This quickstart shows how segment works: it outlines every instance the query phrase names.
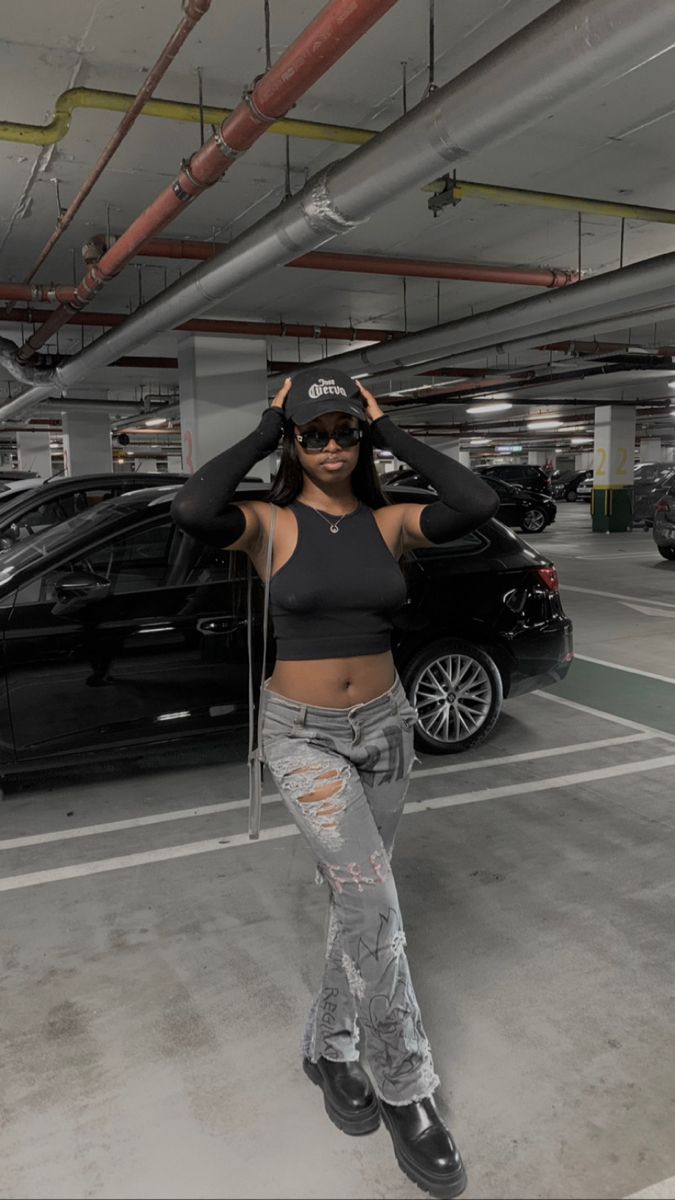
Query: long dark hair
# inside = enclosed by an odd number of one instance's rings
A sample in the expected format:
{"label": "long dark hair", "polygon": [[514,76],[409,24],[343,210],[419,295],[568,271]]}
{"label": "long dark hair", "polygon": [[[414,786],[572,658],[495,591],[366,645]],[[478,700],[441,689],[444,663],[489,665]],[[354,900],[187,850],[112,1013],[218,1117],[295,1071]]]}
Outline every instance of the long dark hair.
{"label": "long dark hair", "polygon": [[[286,419],[279,467],[272,483],[268,496],[270,502],[283,507],[295,500],[302,490],[304,480],[303,469],[298,456],[294,423]],[[369,428],[365,422],[359,422],[362,432],[357,463],[351,477],[352,488],[356,498],[372,509],[377,509],[388,504],[388,500],[383,492],[375,466],[373,452],[373,444]]]}

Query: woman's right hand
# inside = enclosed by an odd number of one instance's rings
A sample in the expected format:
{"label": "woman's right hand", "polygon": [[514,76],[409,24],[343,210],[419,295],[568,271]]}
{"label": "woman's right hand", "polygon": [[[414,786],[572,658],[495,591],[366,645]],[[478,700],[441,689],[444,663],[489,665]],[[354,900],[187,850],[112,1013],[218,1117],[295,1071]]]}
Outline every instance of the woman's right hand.
{"label": "woman's right hand", "polygon": [[287,377],[282,386],[273,399],[271,405],[272,408],[278,408],[283,410],[286,397],[292,385],[292,381],[290,377]]}

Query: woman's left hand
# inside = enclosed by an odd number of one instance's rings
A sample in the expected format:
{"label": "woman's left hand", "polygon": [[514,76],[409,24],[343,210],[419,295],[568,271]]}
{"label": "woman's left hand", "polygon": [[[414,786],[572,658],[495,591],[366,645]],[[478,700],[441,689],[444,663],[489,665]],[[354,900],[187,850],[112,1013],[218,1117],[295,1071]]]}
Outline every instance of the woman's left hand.
{"label": "woman's left hand", "polygon": [[357,380],[355,380],[364,402],[366,419],[369,424],[381,417],[385,415],[381,409],[374,396]]}

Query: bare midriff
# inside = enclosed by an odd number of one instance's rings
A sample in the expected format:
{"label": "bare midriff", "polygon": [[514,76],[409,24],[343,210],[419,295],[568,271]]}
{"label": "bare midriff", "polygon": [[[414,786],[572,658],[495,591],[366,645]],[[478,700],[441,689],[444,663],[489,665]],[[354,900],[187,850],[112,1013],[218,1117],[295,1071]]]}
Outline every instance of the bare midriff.
{"label": "bare midriff", "polygon": [[348,708],[358,704],[365,703],[389,690],[395,682],[396,672],[392,653],[387,651],[383,653],[346,658],[277,661],[272,675],[266,684],[269,690],[301,703],[328,708]]}

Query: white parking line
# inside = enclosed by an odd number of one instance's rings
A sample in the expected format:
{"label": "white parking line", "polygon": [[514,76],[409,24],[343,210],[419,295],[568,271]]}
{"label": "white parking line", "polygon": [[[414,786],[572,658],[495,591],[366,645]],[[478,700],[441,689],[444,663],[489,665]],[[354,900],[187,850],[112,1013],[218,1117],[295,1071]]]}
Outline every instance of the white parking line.
{"label": "white parking line", "polygon": [[[638,773],[675,767],[675,754],[653,759],[628,763],[539,780],[426,799],[419,802],[408,802],[404,807],[404,815],[411,815],[426,811],[475,803],[487,800],[548,791]],[[0,891],[11,891],[37,885],[139,866],[219,850],[231,849],[249,844],[248,834],[242,833],[219,839],[214,839],[62,867],[6,877],[0,880]],[[298,831],[296,825],[286,825],[261,831],[260,841],[269,841],[296,835]]]}
{"label": "white parking line", "polygon": [[657,608],[675,608],[675,604],[670,602],[658,600],[648,600],[641,596],[637,596],[621,594],[571,585],[565,583],[561,589],[564,592],[574,592],[627,601],[634,601],[643,604],[652,605]]}
{"label": "white parking line", "polygon": [[549,692],[537,690],[532,695],[576,710],[595,717],[599,717],[622,726],[655,734],[660,738],[675,743],[675,734],[658,730],[654,727],[589,706],[553,694]]}
{"label": "white parking line", "polygon": [[583,661],[637,675],[663,682],[675,684],[675,677],[667,676],[651,672],[633,668],[617,663],[605,660],[598,659],[594,657],[579,654],[575,654],[575,658]]}
{"label": "white parking line", "polygon": [[603,553],[588,555],[575,555],[576,561],[603,561],[611,559],[634,559],[645,558],[654,559],[656,554],[655,549],[649,551],[645,550],[638,552]]}
{"label": "white parking line", "polygon": [[626,1200],[675,1200],[675,1176],[674,1176],[646,1188],[626,1198]]}
{"label": "white parking line", "polygon": [[[207,805],[86,826],[0,840],[0,851],[94,836],[173,821],[208,816],[248,807],[248,799],[242,799]],[[423,777],[489,768],[542,758],[562,756],[569,753],[576,753],[653,739],[659,736],[655,733],[643,732],[634,734],[510,755],[467,762],[460,761],[440,766],[418,770],[412,773],[412,780]],[[263,804],[282,803],[277,793],[263,797]]]}

